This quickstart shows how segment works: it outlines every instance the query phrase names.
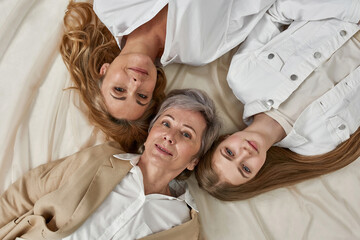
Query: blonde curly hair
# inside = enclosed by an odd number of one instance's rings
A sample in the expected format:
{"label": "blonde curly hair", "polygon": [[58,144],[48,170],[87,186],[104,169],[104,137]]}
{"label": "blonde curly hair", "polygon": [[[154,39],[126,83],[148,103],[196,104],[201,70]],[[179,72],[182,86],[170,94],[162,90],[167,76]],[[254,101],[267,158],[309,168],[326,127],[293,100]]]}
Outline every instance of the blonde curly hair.
{"label": "blonde curly hair", "polygon": [[126,152],[136,152],[144,142],[146,138],[150,122],[157,112],[158,108],[165,96],[166,78],[164,72],[161,68],[157,68],[157,80],[152,100],[146,111],[140,119],[132,121],[124,119],[117,119],[110,115],[105,104],[100,89],[103,78],[99,73],[101,66],[105,63],[110,63],[119,55],[120,51],[114,38],[105,25],[101,22],[93,11],[92,4],[88,3],[76,3],[71,1],[68,6],[64,18],[64,32],[60,48],[61,55],[75,85],[74,89],[78,90],[89,111],[89,120],[106,134],[106,136],[118,142]]}

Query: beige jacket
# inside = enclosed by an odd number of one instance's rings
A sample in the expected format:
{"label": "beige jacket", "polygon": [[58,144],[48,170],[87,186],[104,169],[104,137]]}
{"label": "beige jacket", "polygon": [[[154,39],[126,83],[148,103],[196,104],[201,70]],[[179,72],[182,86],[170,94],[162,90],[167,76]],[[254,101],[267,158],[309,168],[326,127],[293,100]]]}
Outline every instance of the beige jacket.
{"label": "beige jacket", "polygon": [[[129,161],[120,160],[112,156],[121,152],[117,143],[111,142],[86,149],[68,157],[42,165],[30,171],[12,185],[0,198],[0,239],[13,239],[20,237],[27,239],[60,239],[76,231],[82,224],[101,204],[132,167]],[[197,213],[192,209],[192,220],[169,230],[154,234],[143,239],[199,239],[199,225]]]}

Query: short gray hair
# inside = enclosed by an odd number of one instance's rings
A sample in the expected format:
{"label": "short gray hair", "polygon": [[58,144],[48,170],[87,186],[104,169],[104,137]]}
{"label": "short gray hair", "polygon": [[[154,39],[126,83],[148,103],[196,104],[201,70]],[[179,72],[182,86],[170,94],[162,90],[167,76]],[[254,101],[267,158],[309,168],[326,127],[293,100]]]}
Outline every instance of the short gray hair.
{"label": "short gray hair", "polygon": [[162,103],[158,112],[150,124],[149,131],[150,131],[155,121],[167,110],[171,108],[176,108],[188,110],[201,113],[205,120],[207,125],[202,136],[201,146],[199,152],[193,157],[201,158],[210,148],[212,144],[217,138],[219,134],[221,127],[221,123],[216,113],[215,105],[211,98],[204,92],[198,89],[177,89],[171,91],[167,96],[163,103]]}

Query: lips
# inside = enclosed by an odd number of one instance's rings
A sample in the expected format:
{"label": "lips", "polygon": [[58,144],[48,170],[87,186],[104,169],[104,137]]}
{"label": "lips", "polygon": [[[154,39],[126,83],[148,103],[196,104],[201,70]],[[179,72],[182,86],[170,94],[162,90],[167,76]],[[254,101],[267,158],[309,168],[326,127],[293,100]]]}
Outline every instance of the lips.
{"label": "lips", "polygon": [[160,153],[167,155],[173,156],[172,153],[171,153],[165,148],[164,148],[159,145],[155,144],[155,146]]}
{"label": "lips", "polygon": [[148,75],[148,71],[144,69],[135,67],[130,68],[128,69],[131,70],[137,73],[141,74]]}
{"label": "lips", "polygon": [[247,141],[250,146],[257,152],[259,152],[256,144],[254,141]]}

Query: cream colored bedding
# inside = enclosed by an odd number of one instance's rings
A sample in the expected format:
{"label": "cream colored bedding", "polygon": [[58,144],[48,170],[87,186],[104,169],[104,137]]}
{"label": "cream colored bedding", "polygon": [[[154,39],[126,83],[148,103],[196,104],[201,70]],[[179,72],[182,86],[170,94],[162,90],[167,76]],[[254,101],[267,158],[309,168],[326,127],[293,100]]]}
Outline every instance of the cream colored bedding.
{"label": "cream colored bedding", "polygon": [[[79,150],[105,141],[103,134],[88,122],[85,108],[75,90],[63,90],[71,85],[69,75],[58,51],[62,30],[62,19],[68,0],[0,0],[0,72],[0,194],[26,171],[41,164],[69,155]],[[349,166],[334,173],[287,188],[278,189],[246,201],[224,203],[214,199],[199,189],[193,177],[188,181],[199,208],[204,235],[206,239],[354,239],[360,239],[360,158]],[[169,80],[167,91],[176,88],[195,87],[207,91],[214,99],[225,125],[223,132],[228,133],[244,126],[240,121],[242,106],[233,96],[225,80],[226,73],[231,56],[231,52],[218,60],[203,67],[194,67],[175,65],[168,66],[165,70]]]}

